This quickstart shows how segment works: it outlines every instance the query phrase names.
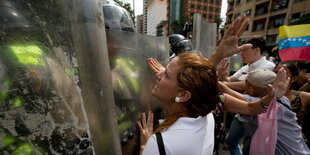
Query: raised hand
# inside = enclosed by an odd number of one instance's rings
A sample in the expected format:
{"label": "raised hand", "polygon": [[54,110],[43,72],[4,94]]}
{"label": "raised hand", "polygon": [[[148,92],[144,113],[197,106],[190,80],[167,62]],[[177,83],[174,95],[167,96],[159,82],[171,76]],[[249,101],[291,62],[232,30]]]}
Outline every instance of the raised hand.
{"label": "raised hand", "polygon": [[252,45],[250,44],[245,44],[241,46],[238,46],[238,40],[245,30],[248,24],[248,19],[244,13],[240,18],[240,16],[231,24],[226,32],[223,37],[216,51],[209,60],[215,65],[218,64],[221,59],[231,56],[243,50],[245,50],[252,47]]}
{"label": "raised hand", "polygon": [[278,70],[277,76],[273,84],[271,85],[270,83],[268,86],[268,96],[273,96],[275,95],[277,99],[283,96],[287,90],[288,84],[289,86],[290,79],[291,78],[287,77],[287,74],[284,68],[282,67]]}
{"label": "raised hand", "polygon": [[217,68],[217,72],[219,80],[224,81],[228,81],[227,77],[228,73],[228,69],[227,71],[229,64],[229,62],[227,58],[223,58],[225,59],[221,60],[219,67]]}
{"label": "raised hand", "polygon": [[165,69],[156,59],[152,58],[148,58],[148,64],[149,66],[155,74],[160,73],[158,72],[163,72]]}
{"label": "raised hand", "polygon": [[139,120],[137,123],[138,126],[140,131],[140,152],[141,154],[144,149],[144,147],[146,143],[149,138],[153,133],[153,123],[154,115],[150,110],[148,113],[147,119],[145,113],[143,113],[141,114],[141,118],[142,124]]}

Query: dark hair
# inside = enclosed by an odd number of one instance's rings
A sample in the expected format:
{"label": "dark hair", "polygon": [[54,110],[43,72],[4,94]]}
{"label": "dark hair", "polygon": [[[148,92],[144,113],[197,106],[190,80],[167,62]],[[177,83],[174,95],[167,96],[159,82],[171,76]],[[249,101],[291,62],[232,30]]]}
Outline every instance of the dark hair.
{"label": "dark hair", "polygon": [[253,37],[251,38],[244,43],[249,43],[253,45],[252,49],[253,47],[253,49],[256,48],[260,48],[261,53],[262,55],[264,51],[265,53],[266,47],[266,40],[262,37]]}
{"label": "dark hair", "polygon": [[186,107],[187,111],[180,113],[175,114],[167,117],[163,123],[156,129],[155,133],[163,130],[167,128],[173,124],[178,118],[186,116],[195,118],[199,116],[205,116],[211,112],[216,106],[220,102],[218,94],[219,93],[218,86],[218,80],[216,72],[214,65],[201,55],[196,53],[182,53],[177,56],[178,58],[178,65],[183,66],[180,70],[177,75],[178,85],[178,90],[185,90],[191,92],[191,97],[188,101],[184,103]]}
{"label": "dark hair", "polygon": [[299,71],[297,66],[294,62],[290,61],[283,61],[285,62],[281,62],[277,65],[285,65],[290,71],[292,75],[292,77],[298,76],[299,75]]}

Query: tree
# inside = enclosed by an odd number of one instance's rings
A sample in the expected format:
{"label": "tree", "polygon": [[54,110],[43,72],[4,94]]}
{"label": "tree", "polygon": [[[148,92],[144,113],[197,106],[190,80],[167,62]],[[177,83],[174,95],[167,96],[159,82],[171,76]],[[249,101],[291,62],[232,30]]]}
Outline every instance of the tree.
{"label": "tree", "polygon": [[179,28],[180,30],[179,25],[180,25],[178,21],[176,20],[174,20],[171,25],[171,26],[173,33],[179,33]]}
{"label": "tree", "polygon": [[181,34],[183,30],[187,23],[188,26],[188,23],[193,23],[191,19],[189,19],[187,15],[182,15],[180,19],[181,20],[175,20],[171,23],[172,33],[177,34]]}
{"label": "tree", "polygon": [[221,24],[222,24],[223,20],[220,16],[216,16],[214,20],[214,21],[217,25],[217,29],[219,29]]}
{"label": "tree", "polygon": [[114,1],[126,10],[127,10],[131,17],[134,23],[135,26],[135,15],[129,3],[125,2],[125,3],[119,0],[114,0]]}

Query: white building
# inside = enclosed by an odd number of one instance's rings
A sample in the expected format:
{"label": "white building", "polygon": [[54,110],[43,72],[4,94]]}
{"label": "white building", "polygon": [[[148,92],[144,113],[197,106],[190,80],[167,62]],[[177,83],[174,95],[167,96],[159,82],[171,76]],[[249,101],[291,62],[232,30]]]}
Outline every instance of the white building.
{"label": "white building", "polygon": [[150,0],[148,1],[147,14],[147,35],[149,35],[156,36],[157,28],[156,28],[159,23],[164,20],[168,20],[166,19],[167,13],[167,0]]}

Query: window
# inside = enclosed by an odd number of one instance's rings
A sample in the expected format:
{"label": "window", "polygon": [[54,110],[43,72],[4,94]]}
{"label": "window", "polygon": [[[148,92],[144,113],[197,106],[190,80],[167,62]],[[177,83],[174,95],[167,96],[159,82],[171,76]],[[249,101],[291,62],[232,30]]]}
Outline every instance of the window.
{"label": "window", "polygon": [[200,5],[197,5],[197,9],[201,10],[200,9]]}
{"label": "window", "polygon": [[243,12],[247,15],[245,16],[250,16],[251,14],[251,9],[247,10]]}
{"label": "window", "polygon": [[217,8],[215,8],[215,12],[219,12],[219,9]]}
{"label": "window", "polygon": [[262,23],[258,23],[256,26],[256,30],[254,31],[262,31],[264,27],[264,24]]}
{"label": "window", "polygon": [[236,6],[238,6],[240,4],[241,0],[236,0]]}
{"label": "window", "polygon": [[208,8],[205,6],[202,8],[205,10]]}
{"label": "window", "polygon": [[207,0],[204,0],[204,2],[207,2]]}
{"label": "window", "polygon": [[210,11],[213,11],[213,9],[214,8],[210,7]]}
{"label": "window", "polygon": [[194,4],[191,4],[191,8],[194,8]]}
{"label": "window", "polygon": [[209,15],[209,17],[211,20],[213,16],[211,15]]}
{"label": "window", "polygon": [[190,13],[190,16],[193,16],[194,14],[195,13]]}
{"label": "window", "polygon": [[216,0],[216,4],[219,4],[219,0]]}
{"label": "window", "polygon": [[213,0],[210,0],[210,3],[213,4]]}
{"label": "window", "polygon": [[206,14],[203,14],[204,19],[206,16]]}
{"label": "window", "polygon": [[275,19],[275,21],[274,26],[277,27],[278,27],[284,24],[284,19],[286,18],[281,17],[283,18],[279,18]]}
{"label": "window", "polygon": [[299,13],[292,14],[291,17],[291,21],[294,21],[300,18],[303,12],[299,12]]}
{"label": "window", "polygon": [[268,11],[269,1],[267,2],[256,6],[255,12],[255,16],[260,16],[266,14]]}
{"label": "window", "polygon": [[269,43],[276,43],[277,38],[277,34],[272,34],[274,35],[267,35],[266,38],[266,42]]}
{"label": "window", "polygon": [[278,28],[278,27],[283,25],[284,23],[284,19],[285,21],[286,14],[279,14],[281,15],[277,15],[269,18],[268,29]]}
{"label": "window", "polygon": [[253,22],[252,30],[253,32],[258,31],[263,31],[265,29],[265,25],[267,18],[262,19],[258,20],[257,20]]}

